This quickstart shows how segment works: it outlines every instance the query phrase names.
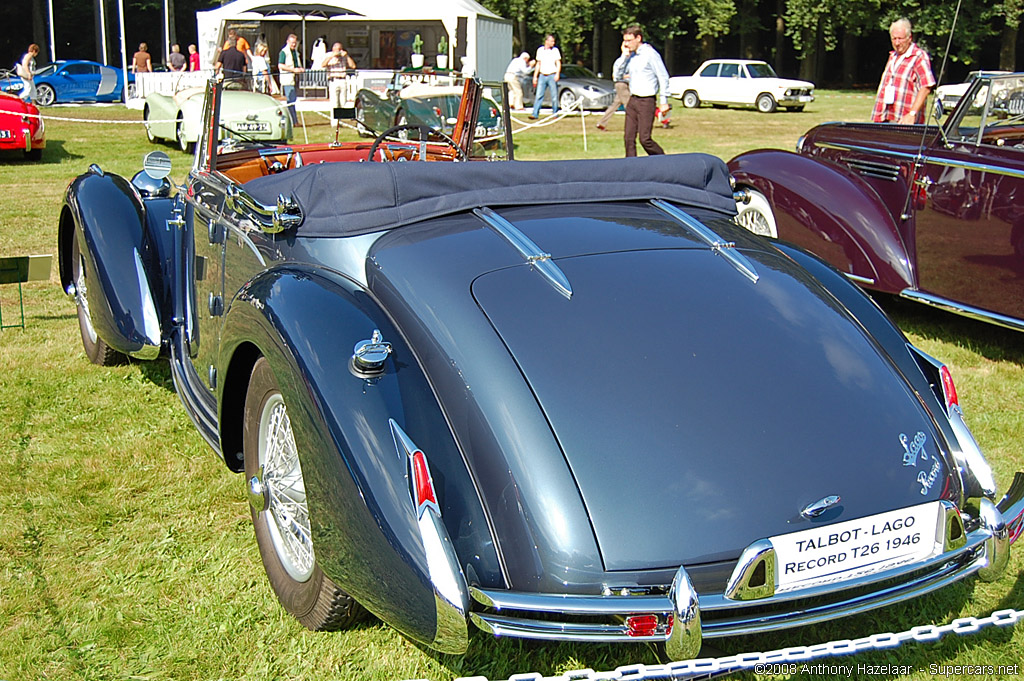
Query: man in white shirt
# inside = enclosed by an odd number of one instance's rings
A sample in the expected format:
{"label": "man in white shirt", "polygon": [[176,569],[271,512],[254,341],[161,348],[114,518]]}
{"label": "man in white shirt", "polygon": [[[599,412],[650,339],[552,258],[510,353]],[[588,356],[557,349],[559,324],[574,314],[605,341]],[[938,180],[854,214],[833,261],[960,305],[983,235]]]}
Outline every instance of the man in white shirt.
{"label": "man in white shirt", "polygon": [[547,90],[551,90],[552,112],[557,115],[559,109],[557,87],[557,83],[560,79],[561,63],[560,51],[555,46],[555,38],[552,34],[548,34],[542,47],[538,48],[536,55],[536,66],[533,77],[533,82],[535,93],[531,119],[536,119]]}
{"label": "man in white shirt", "polygon": [[664,150],[652,139],[652,131],[657,104],[656,97],[660,100],[660,108],[663,112],[672,108],[668,102],[669,87],[667,70],[658,51],[643,41],[642,29],[637,24],[623,30],[623,43],[632,53],[627,69],[630,94],[630,98],[626,108],[625,132],[624,136],[626,157],[637,156],[636,141],[638,134],[641,145],[648,155],[665,154]]}

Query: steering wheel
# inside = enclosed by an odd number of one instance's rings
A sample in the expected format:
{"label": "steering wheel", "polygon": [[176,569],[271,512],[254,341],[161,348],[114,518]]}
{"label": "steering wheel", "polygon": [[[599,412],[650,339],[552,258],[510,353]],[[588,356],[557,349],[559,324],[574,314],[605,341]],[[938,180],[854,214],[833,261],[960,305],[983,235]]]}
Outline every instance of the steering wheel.
{"label": "steering wheel", "polygon": [[[410,150],[408,149],[419,149],[418,157],[412,160],[427,161],[427,143],[442,143],[454,150],[457,161],[466,161],[467,157],[465,152],[456,141],[442,131],[424,124],[401,124],[390,128],[376,137],[369,151],[368,161],[377,161],[375,157],[379,148],[384,144],[390,151],[392,146],[396,149]],[[419,132],[419,140],[388,141],[388,138],[394,136],[398,133],[415,130]],[[407,160],[403,157],[399,158],[392,152],[390,159],[385,152],[384,161]]]}

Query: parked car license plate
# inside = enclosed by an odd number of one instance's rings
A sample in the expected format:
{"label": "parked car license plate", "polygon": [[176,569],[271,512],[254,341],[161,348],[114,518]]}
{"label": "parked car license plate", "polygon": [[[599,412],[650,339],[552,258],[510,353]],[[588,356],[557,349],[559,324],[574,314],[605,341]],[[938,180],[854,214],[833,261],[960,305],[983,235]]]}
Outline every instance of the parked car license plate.
{"label": "parked car license plate", "polygon": [[903,564],[928,558],[942,550],[937,540],[942,507],[938,501],[770,538],[776,552],[777,564],[777,592],[827,583],[878,572]]}
{"label": "parked car license plate", "polygon": [[270,132],[270,122],[240,122],[234,124],[235,130],[239,132]]}
{"label": "parked car license plate", "polygon": [[9,130],[0,130],[0,139],[7,139],[13,137],[12,132]]}

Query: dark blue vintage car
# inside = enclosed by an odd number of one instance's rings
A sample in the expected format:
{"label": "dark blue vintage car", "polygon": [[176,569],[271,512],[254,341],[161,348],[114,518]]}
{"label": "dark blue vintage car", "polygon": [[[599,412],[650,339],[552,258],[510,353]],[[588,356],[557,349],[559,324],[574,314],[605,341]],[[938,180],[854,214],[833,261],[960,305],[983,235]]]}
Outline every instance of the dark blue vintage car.
{"label": "dark blue vintage car", "polygon": [[[34,75],[36,94],[35,102],[43,107],[57,103],[72,102],[114,102],[122,100],[123,75],[120,69],[86,60],[58,60],[36,71]],[[0,90],[20,96],[23,85],[21,78],[12,76],[0,79]],[[134,74],[129,74],[129,84],[134,83]]]}
{"label": "dark blue vintage car", "polygon": [[734,224],[735,201],[724,162],[705,154],[592,161],[478,162],[471,155],[481,86],[470,80],[452,136],[434,131],[426,139],[287,146],[216,139],[221,87],[209,86],[205,131],[184,185],[173,191],[166,155],[156,151],[131,181],[93,167],[70,184],[59,222],[60,279],[76,303],[85,352],[95,363],[166,358],[183,403],[198,429],[231,470],[241,472],[266,573],[283,606],[311,630],[344,628],[364,608],[418,642],[452,654],[463,652],[474,627],[496,635],[552,640],[662,643],[676,660],[695,656],[705,639],[809,624],[913,598],[971,575],[996,580],[1005,567],[1024,512],[1024,475],[999,502],[991,470],[965,423],[948,368],[913,346],[870,299],[830,266],[792,246],[753,235]]}

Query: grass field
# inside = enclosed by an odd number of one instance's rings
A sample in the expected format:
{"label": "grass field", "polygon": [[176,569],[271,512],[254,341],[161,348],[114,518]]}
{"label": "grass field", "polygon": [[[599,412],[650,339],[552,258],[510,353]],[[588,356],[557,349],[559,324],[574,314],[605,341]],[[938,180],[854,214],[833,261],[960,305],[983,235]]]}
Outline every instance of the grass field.
{"label": "grass field", "polygon": [[[466,657],[448,657],[423,650],[373,619],[345,633],[315,634],[304,630],[279,607],[264,577],[240,477],[228,472],[196,433],[176,398],[165,363],[135,363],[109,369],[90,365],[82,352],[73,303],[58,289],[55,271],[50,282],[24,286],[26,327],[0,330],[0,468],[8,482],[0,484],[0,680],[59,679],[443,679],[481,674],[495,680],[531,670],[547,675],[583,668],[606,670],[633,663],[657,663],[656,651],[642,646],[539,644],[474,635]],[[0,160],[0,256],[55,252],[56,222],[66,184],[93,163],[130,178],[149,149],[137,112],[114,106],[46,109],[48,146],[40,163],[26,163],[11,155]],[[951,366],[968,420],[1005,488],[1015,470],[1024,470],[1024,348],[1022,335],[887,299],[884,306],[915,343]],[[770,635],[714,641],[704,655],[732,654],[893,632],[1007,608],[1024,609],[1024,547],[1018,546],[1006,576],[992,585],[970,580],[913,602],[824,625]],[[726,158],[757,146],[791,149],[800,133],[823,120],[865,120],[872,100],[862,93],[824,92],[806,112],[763,115],[750,111],[675,108],[671,129],[656,129],[655,137],[669,152],[704,151]],[[1022,662],[1024,625],[831,661],[838,664],[901,664],[915,671],[883,677],[930,679],[929,665],[1004,665]],[[604,134],[588,119],[585,151],[579,117],[517,135],[518,159],[621,156],[621,115]],[[17,287],[0,287],[4,324],[17,318]],[[177,150],[164,146],[173,159],[172,179],[181,182],[191,162]],[[309,139],[326,139],[330,133],[320,118],[307,114]],[[826,678],[816,674],[797,674],[799,679]]]}

